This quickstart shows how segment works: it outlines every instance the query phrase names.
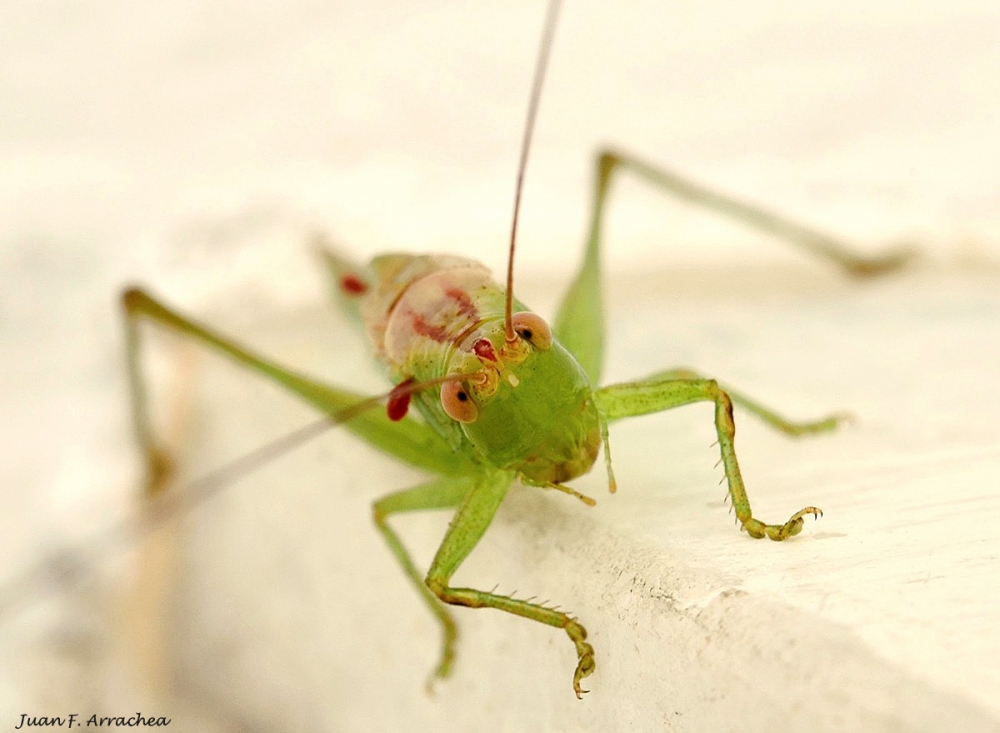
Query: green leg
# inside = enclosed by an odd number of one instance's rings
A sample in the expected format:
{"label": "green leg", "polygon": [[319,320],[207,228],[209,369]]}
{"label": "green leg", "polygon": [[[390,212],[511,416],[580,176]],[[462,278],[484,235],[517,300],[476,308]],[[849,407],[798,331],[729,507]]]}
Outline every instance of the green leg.
{"label": "green leg", "polygon": [[892,271],[911,259],[914,253],[910,250],[895,250],[880,256],[866,257],[858,254],[845,242],[757,206],[709,189],[670,171],[621,152],[604,150],[597,157],[594,195],[584,260],[554,320],[554,331],[557,337],[574,355],[587,372],[594,384],[599,384],[604,343],[603,305],[600,268],[600,253],[603,221],[612,175],[618,169],[628,170],[668,194],[727,216],[754,228],[784,239],[802,249],[832,262],[851,276],[870,276]]}
{"label": "green leg", "polygon": [[578,661],[573,680],[573,687],[578,697],[582,697],[581,680],[593,673],[596,666],[593,648],[586,640],[586,632],[583,626],[569,614],[531,602],[469,588],[454,588],[449,585],[450,578],[475,546],[487,528],[511,484],[511,474],[504,472],[491,472],[483,475],[479,483],[465,498],[457,512],[434,559],[426,579],[426,585],[435,596],[446,603],[474,608],[495,608],[564,630],[575,645]]}
{"label": "green leg", "polygon": [[783,525],[766,524],[753,517],[736,456],[734,445],[735,429],[732,410],[733,401],[729,394],[721,389],[715,380],[705,379],[653,379],[608,386],[594,393],[598,408],[607,419],[611,420],[663,411],[700,401],[709,401],[715,403],[715,424],[730,497],[737,519],[752,537],[759,538],[766,536],[773,540],[783,540],[801,532],[805,515],[821,516],[822,512],[814,507],[807,507],[797,512]]}
{"label": "green leg", "polygon": [[[813,421],[794,422],[785,418],[769,408],[725,385],[721,390],[726,393],[734,404],[751,413],[767,425],[789,436],[795,437],[831,431],[850,418],[845,414],[835,414]],[[642,380],[644,382],[671,380],[700,380],[705,381],[706,377],[686,368],[677,368],[656,373]]]}
{"label": "green leg", "polygon": [[[152,494],[159,491],[169,470],[169,460],[159,447],[150,424],[145,386],[141,370],[139,321],[149,320],[178,333],[189,337],[228,356],[253,371],[284,386],[323,412],[333,415],[364,400],[365,396],[326,385],[298,374],[189,319],[163,304],[144,291],[133,288],[123,292],[122,302],[125,318],[128,371],[132,395],[133,417],[136,432],[147,461],[147,491]],[[356,414],[344,426],[375,447],[407,463],[442,475],[458,475],[470,473],[474,464],[451,451],[442,439],[426,425],[408,417],[398,422],[390,421],[383,409],[372,409]]]}
{"label": "green leg", "polygon": [[454,648],[457,635],[457,628],[449,613],[428,588],[398,536],[388,523],[388,517],[393,514],[406,512],[447,508],[459,505],[463,498],[477,485],[477,476],[438,479],[413,488],[385,496],[373,504],[374,521],[405,573],[442,626],[442,644],[441,657],[433,675],[443,678],[449,675],[454,657]]}

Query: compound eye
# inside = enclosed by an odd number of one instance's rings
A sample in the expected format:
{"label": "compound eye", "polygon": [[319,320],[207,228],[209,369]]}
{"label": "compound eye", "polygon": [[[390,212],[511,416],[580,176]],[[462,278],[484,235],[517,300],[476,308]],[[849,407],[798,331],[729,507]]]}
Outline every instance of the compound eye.
{"label": "compound eye", "polygon": [[462,382],[447,382],[441,386],[441,402],[445,413],[455,420],[464,423],[473,423],[478,417],[478,407],[472,399]]}
{"label": "compound eye", "polygon": [[552,335],[548,324],[539,316],[530,312],[520,312],[513,315],[511,319],[513,330],[523,339],[539,350],[548,350],[552,343]]}

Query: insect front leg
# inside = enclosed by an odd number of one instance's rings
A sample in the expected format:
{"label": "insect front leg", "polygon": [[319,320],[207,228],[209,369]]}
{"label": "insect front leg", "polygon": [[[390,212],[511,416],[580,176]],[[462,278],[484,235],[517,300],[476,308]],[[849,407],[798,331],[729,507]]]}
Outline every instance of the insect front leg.
{"label": "insect front leg", "polygon": [[567,613],[533,603],[494,593],[468,588],[454,588],[449,585],[450,578],[482,537],[512,482],[512,475],[508,472],[493,471],[482,475],[473,489],[467,494],[453,519],[432,563],[426,579],[426,585],[435,596],[445,603],[473,608],[494,608],[564,630],[574,644],[578,657],[578,663],[574,673],[573,687],[577,697],[582,697],[581,680],[592,674],[596,667],[593,648],[586,640],[586,630],[577,620]]}
{"label": "insect front leg", "polygon": [[373,504],[374,521],[405,573],[442,626],[442,648],[439,662],[433,674],[437,677],[444,678],[450,674],[455,652],[457,628],[450,614],[430,590],[395,531],[390,526],[387,521],[390,515],[406,512],[448,508],[459,505],[467,494],[476,486],[478,477],[472,476],[442,478],[405,490],[382,497]]}
{"label": "insect front leg", "polygon": [[608,386],[595,392],[595,401],[607,420],[643,415],[667,410],[696,402],[709,401],[715,403],[715,423],[719,446],[733,508],[740,523],[752,537],[759,538],[766,536],[779,542],[801,532],[805,515],[821,516],[822,512],[815,507],[809,506],[797,512],[783,525],[767,524],[753,517],[734,448],[735,428],[733,417],[733,400],[727,392],[721,389],[714,379],[679,379],[666,377]]}
{"label": "insect front leg", "polygon": [[[796,437],[832,431],[845,421],[849,420],[849,416],[843,412],[812,421],[793,421],[786,418],[755,400],[724,386],[721,390],[731,398],[732,403],[754,415],[768,426],[788,436]],[[687,368],[676,368],[655,373],[641,381],[647,382],[669,380],[707,380],[707,377]]]}

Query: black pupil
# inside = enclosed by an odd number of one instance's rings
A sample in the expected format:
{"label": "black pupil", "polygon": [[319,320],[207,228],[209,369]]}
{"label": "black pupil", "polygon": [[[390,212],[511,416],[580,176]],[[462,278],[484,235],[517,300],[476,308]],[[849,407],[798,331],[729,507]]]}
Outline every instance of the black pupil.
{"label": "black pupil", "polygon": [[527,340],[531,340],[533,334],[531,328],[523,328],[521,331],[521,336]]}
{"label": "black pupil", "polygon": [[466,393],[462,392],[458,392],[457,395],[458,400],[463,402],[467,400],[468,399]]}

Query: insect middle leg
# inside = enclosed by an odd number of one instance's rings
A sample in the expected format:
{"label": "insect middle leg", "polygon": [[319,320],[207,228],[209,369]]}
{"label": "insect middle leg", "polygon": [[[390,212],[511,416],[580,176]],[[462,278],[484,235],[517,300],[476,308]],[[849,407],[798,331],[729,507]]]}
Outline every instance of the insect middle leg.
{"label": "insect middle leg", "polygon": [[433,561],[426,579],[426,585],[437,598],[446,603],[474,608],[494,608],[564,630],[574,645],[579,659],[573,678],[573,688],[578,697],[582,696],[581,680],[592,674],[596,667],[593,648],[586,640],[586,630],[577,620],[567,613],[532,602],[470,588],[456,588],[449,585],[450,578],[475,546],[487,528],[511,484],[512,476],[509,472],[494,471],[483,474],[473,489],[466,495],[454,517]]}
{"label": "insect middle leg", "polygon": [[428,587],[399,537],[388,523],[389,516],[398,513],[446,508],[458,506],[464,498],[476,485],[476,477],[472,476],[440,478],[418,486],[382,497],[373,504],[374,521],[403,570],[425,602],[442,626],[442,646],[440,659],[433,675],[443,678],[450,674],[455,653],[454,649],[457,636],[457,628],[450,614]]}
{"label": "insect middle leg", "polygon": [[[608,386],[595,392],[595,402],[608,421],[663,411],[700,401],[709,401],[715,404],[715,425],[730,498],[738,521],[751,536],[757,538],[767,537],[778,542],[801,532],[805,515],[822,516],[818,508],[809,506],[795,513],[783,524],[766,524],[753,516],[734,448],[735,428],[732,397],[712,379],[679,379],[668,376]],[[824,426],[827,420],[806,426]],[[799,426],[790,424],[794,433]],[[765,414],[774,415],[766,410]]]}

